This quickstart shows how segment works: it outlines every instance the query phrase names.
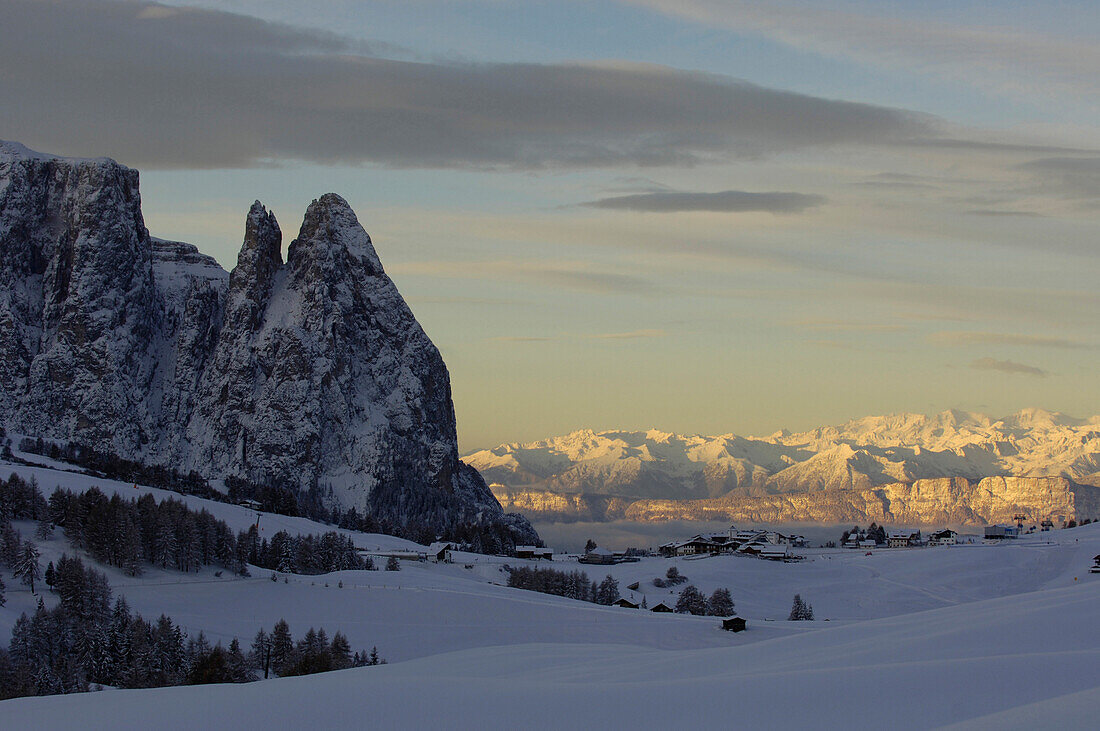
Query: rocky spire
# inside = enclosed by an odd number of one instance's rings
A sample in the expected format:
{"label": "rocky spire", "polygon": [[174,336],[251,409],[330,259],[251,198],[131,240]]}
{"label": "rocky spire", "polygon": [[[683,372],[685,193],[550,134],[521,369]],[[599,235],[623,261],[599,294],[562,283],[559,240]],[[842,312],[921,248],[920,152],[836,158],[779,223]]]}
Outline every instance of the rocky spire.
{"label": "rocky spire", "polygon": [[245,235],[236,266],[230,276],[230,297],[228,319],[236,326],[247,326],[253,329],[258,323],[265,307],[276,274],[283,264],[281,254],[282,234],[273,212],[268,211],[257,199],[252,205],[246,218]]}

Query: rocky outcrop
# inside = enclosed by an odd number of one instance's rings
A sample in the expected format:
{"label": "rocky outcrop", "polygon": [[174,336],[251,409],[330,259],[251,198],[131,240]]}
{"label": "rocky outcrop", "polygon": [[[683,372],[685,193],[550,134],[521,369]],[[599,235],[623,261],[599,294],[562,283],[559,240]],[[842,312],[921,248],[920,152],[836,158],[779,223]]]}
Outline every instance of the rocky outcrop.
{"label": "rocky outcrop", "polygon": [[391,523],[443,530],[469,524],[504,528],[519,542],[538,540],[526,520],[505,514],[478,473],[459,461],[449,377],[441,357],[386,274],[371,241],[344,198],[328,193],[311,204],[283,263],[281,230],[273,214],[257,201],[247,213],[243,248],[230,275],[189,244],[151,239],[141,217],[137,173],[109,160],[58,159],[2,142],[0,164],[0,420],[14,432],[84,443],[129,458],[219,478],[228,475],[310,491],[332,505],[355,508]]}

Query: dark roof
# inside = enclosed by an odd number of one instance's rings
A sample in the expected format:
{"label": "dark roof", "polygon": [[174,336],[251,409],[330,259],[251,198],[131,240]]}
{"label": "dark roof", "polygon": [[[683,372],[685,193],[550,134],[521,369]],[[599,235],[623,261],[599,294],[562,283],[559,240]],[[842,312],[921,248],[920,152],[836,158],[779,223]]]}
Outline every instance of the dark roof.
{"label": "dark roof", "polygon": [[739,617],[734,617],[722,620],[722,629],[730,631],[740,631],[746,629],[746,619]]}
{"label": "dark roof", "polygon": [[672,609],[662,602],[658,604],[651,608],[651,611],[658,612],[672,612]]}

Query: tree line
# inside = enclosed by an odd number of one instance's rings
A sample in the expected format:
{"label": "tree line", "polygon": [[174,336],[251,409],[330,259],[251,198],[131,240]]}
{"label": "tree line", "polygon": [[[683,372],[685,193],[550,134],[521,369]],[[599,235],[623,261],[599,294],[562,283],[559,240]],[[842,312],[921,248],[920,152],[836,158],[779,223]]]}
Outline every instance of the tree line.
{"label": "tree line", "polygon": [[212,646],[202,632],[191,638],[166,614],[151,622],[132,612],[123,596],[112,602],[112,591],[104,574],[83,564],[80,558],[63,555],[56,566],[54,587],[60,602],[49,610],[41,597],[32,616],[23,613],[14,625],[8,650],[0,649],[0,699],[22,696],[83,692],[95,684],[126,688],[147,688],[173,685],[255,681],[262,674],[299,675],[384,662],[375,649],[352,654],[347,638],[337,631],[330,642],[324,630],[309,629],[301,642],[293,643],[287,623],[281,619],[270,635],[261,629],[249,653],[243,652],[237,637],[224,649],[220,642]]}
{"label": "tree line", "polygon": [[234,535],[231,528],[204,508],[197,511],[171,497],[158,502],[150,493],[127,500],[116,493],[109,497],[94,486],[83,493],[57,488],[46,501],[33,478],[28,481],[14,474],[0,483],[0,536],[0,557],[10,563],[21,547],[8,520],[36,520],[39,524],[35,534],[45,540],[58,525],[74,548],[86,551],[97,561],[119,568],[133,576],[140,575],[145,564],[187,572],[214,565],[247,576],[247,564],[288,573],[317,574],[341,570],[374,568],[370,561],[360,556],[351,538],[337,531],[299,536],[280,531],[269,540],[261,538],[255,525]]}
{"label": "tree line", "polygon": [[[77,465],[96,476],[123,482],[152,486],[219,502],[239,504],[247,500],[257,502],[261,511],[308,519],[350,530],[399,536],[425,545],[437,540],[456,542],[469,552],[492,554],[514,553],[514,539],[503,525],[454,524],[440,531],[428,524],[413,522],[403,524],[361,513],[353,507],[343,510],[338,507],[327,508],[324,491],[319,486],[304,490],[271,483],[257,483],[234,476],[225,477],[226,494],[214,489],[205,478],[193,471],[186,474],[165,466],[144,464],[75,442],[60,443],[40,438],[24,438],[19,445],[20,451],[43,456]],[[9,441],[0,429],[0,447],[8,459],[19,461],[11,453]]]}
{"label": "tree line", "polygon": [[601,582],[590,581],[586,573],[578,570],[567,572],[549,568],[522,567],[509,568],[508,586],[528,590],[604,605],[610,605],[620,599],[618,583],[610,574]]}

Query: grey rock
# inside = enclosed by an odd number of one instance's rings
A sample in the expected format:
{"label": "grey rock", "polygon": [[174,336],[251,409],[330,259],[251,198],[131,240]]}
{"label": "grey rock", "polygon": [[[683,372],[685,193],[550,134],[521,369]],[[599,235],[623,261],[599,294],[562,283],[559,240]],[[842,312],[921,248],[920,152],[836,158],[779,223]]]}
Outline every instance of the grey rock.
{"label": "grey rock", "polygon": [[0,143],[0,420],[13,432],[83,443],[128,458],[218,478],[230,476],[312,492],[329,506],[357,509],[391,525],[446,530],[469,524],[497,529],[519,543],[538,540],[527,520],[504,512],[476,470],[459,461],[449,375],[441,357],[386,274],[369,237],[343,197],[328,193],[311,204],[283,263],[281,230],[273,214],[257,201],[246,216],[244,243],[230,275],[191,245],[150,238],[142,220],[137,173],[108,159],[78,160],[44,156],[12,143]]}

